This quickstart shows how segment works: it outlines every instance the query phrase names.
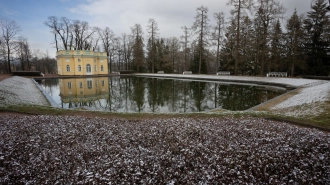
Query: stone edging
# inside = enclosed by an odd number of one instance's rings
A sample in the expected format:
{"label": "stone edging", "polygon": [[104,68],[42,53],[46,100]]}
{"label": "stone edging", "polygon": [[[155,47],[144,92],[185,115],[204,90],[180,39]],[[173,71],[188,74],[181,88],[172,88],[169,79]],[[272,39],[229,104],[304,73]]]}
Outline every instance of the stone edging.
{"label": "stone edging", "polygon": [[47,94],[49,93],[46,93],[44,89],[35,81],[36,80],[32,78],[33,83],[35,84],[42,93],[44,96],[48,101],[52,107],[60,108],[59,107],[59,105]]}

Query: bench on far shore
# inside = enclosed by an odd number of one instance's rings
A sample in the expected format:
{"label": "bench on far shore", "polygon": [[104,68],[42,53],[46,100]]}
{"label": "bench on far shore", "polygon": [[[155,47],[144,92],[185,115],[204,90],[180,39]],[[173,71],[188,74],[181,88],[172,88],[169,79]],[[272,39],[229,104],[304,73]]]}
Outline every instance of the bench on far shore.
{"label": "bench on far shore", "polygon": [[217,75],[230,75],[230,71],[220,71],[215,74]]}
{"label": "bench on far shore", "polygon": [[156,73],[162,73],[163,75],[164,71],[159,71]]}
{"label": "bench on far shore", "polygon": [[184,71],[183,74],[192,74],[192,71]]}
{"label": "bench on far shore", "polygon": [[115,74],[120,75],[120,72],[114,71],[112,71],[111,74]]}
{"label": "bench on far shore", "polygon": [[267,77],[287,77],[287,72],[269,72],[268,74],[267,72]]}
{"label": "bench on far shore", "polygon": [[16,71],[12,72],[12,75],[15,76],[44,76],[44,74],[42,72],[38,71]]}

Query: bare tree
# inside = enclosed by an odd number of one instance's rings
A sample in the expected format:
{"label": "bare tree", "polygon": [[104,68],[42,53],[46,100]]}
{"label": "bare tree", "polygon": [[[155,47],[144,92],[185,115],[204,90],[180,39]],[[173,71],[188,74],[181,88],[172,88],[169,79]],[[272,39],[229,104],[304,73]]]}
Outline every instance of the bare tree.
{"label": "bare tree", "polygon": [[180,37],[183,41],[181,42],[183,45],[184,58],[183,69],[184,71],[187,70],[188,66],[187,63],[189,51],[188,51],[189,49],[188,48],[189,40],[188,40],[190,36],[190,29],[185,26],[183,27],[182,28],[184,33],[185,34]]}
{"label": "bare tree", "polygon": [[13,52],[17,46],[16,42],[17,34],[21,31],[20,27],[15,21],[5,18],[1,20],[2,39],[5,45],[5,49],[7,57],[7,72],[9,73],[13,72],[11,70],[11,56]]}
{"label": "bare tree", "polygon": [[171,63],[172,69],[172,73],[178,72],[179,70],[179,66],[177,61],[179,49],[180,48],[180,44],[179,40],[175,37],[170,37],[172,38],[167,39],[166,44],[168,46],[169,50],[169,59]]}
{"label": "bare tree", "polygon": [[127,70],[131,68],[129,67],[132,59],[132,47],[134,42],[134,38],[130,35],[128,35],[124,33],[123,35],[122,33],[122,40],[121,38],[123,45],[123,58],[125,65],[125,69]]}
{"label": "bare tree", "polygon": [[157,22],[153,19],[149,19],[149,25],[147,27],[147,31],[149,34],[149,35],[151,42],[151,52],[148,54],[152,56],[149,56],[150,60],[151,58],[151,72],[154,73],[155,63],[156,56],[155,58],[156,53],[156,49],[155,38],[157,37],[158,33],[158,27]]}
{"label": "bare tree", "polygon": [[89,27],[88,22],[84,21],[75,20],[73,23],[72,28],[73,26],[73,35],[74,45],[77,50],[84,50],[91,49],[92,45],[88,41],[96,30]]}
{"label": "bare tree", "polygon": [[192,28],[198,36],[199,54],[199,61],[198,74],[202,73],[201,72],[202,59],[203,55],[204,45],[208,44],[207,43],[206,38],[208,34],[208,22],[209,20],[207,15],[208,11],[208,8],[203,6],[200,7],[196,9],[197,13],[194,24],[193,24]]}
{"label": "bare tree", "polygon": [[222,35],[223,31],[224,32],[225,21],[224,23],[224,13],[222,12],[218,12],[220,13],[216,13],[215,12],[214,17],[216,21],[216,24],[214,28],[213,39],[214,40],[216,41],[217,50],[216,55],[216,70],[218,70],[220,66],[219,60],[220,48],[220,47],[222,43],[221,41],[223,36]]}
{"label": "bare tree", "polygon": [[111,72],[112,70],[111,68],[112,64],[112,60],[110,56],[112,52],[111,49],[112,44],[115,38],[115,35],[112,30],[108,27],[107,27],[104,29],[96,28],[97,31],[101,39],[102,44],[104,51],[108,52],[107,53],[107,55],[110,60],[108,62],[108,71]]}
{"label": "bare tree", "polygon": [[[71,31],[72,25],[71,27],[71,22],[68,18],[64,17],[61,17],[59,20],[58,18],[54,16],[50,16],[47,21],[44,22],[44,24],[50,28],[51,28],[51,32],[54,33],[54,39],[56,46],[56,48],[57,52],[60,48],[64,48],[66,50],[70,49],[72,46],[72,42],[73,36]],[[58,43],[58,39],[60,39],[59,41],[62,43],[62,47],[60,47]],[[60,36],[59,37],[59,38],[56,37]]]}
{"label": "bare tree", "polygon": [[28,42],[26,38],[20,37],[17,43],[18,44],[17,51],[16,50],[17,57],[20,61],[21,66],[21,70],[25,71],[29,71],[31,68],[30,61],[31,57],[31,53],[30,48]]}

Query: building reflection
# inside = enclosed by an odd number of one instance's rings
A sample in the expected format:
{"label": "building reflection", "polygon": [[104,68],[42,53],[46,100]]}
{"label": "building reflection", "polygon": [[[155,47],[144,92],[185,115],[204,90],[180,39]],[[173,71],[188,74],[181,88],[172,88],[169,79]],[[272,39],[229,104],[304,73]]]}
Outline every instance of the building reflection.
{"label": "building reflection", "polygon": [[109,82],[108,77],[102,77],[98,78],[77,78],[59,79],[60,93],[62,108],[65,106],[62,104],[67,104],[68,108],[71,108],[85,106],[94,107],[96,102],[102,99],[107,99],[109,96]]}

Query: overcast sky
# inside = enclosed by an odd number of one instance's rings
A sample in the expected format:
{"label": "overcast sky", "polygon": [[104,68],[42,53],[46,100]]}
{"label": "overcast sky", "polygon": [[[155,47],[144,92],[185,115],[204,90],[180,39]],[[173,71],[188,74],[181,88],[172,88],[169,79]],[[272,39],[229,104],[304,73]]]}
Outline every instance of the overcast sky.
{"label": "overcast sky", "polygon": [[[224,12],[227,19],[230,15],[229,13],[232,7],[225,5],[229,0],[167,0],[163,1],[159,0],[1,0],[0,7],[0,17],[4,17],[16,21],[22,30],[20,34],[28,39],[32,49],[38,49],[42,52],[48,52],[51,57],[55,57],[56,53],[53,43],[53,38],[48,27],[43,24],[49,16],[66,17],[72,20],[76,20],[87,21],[90,26],[96,26],[102,28],[109,27],[118,37],[123,33],[131,33],[130,28],[135,24],[140,24],[144,30],[144,34],[147,35],[146,28],[150,18],[154,19],[158,24],[160,36],[166,38],[175,36],[179,38],[183,33],[181,27],[185,26],[189,27],[193,24],[196,13],[196,9],[202,5],[208,8],[208,15],[211,22],[213,21],[213,14],[217,12]],[[310,11],[311,0],[279,0],[286,9],[285,20],[291,15],[296,7],[298,14]]]}

